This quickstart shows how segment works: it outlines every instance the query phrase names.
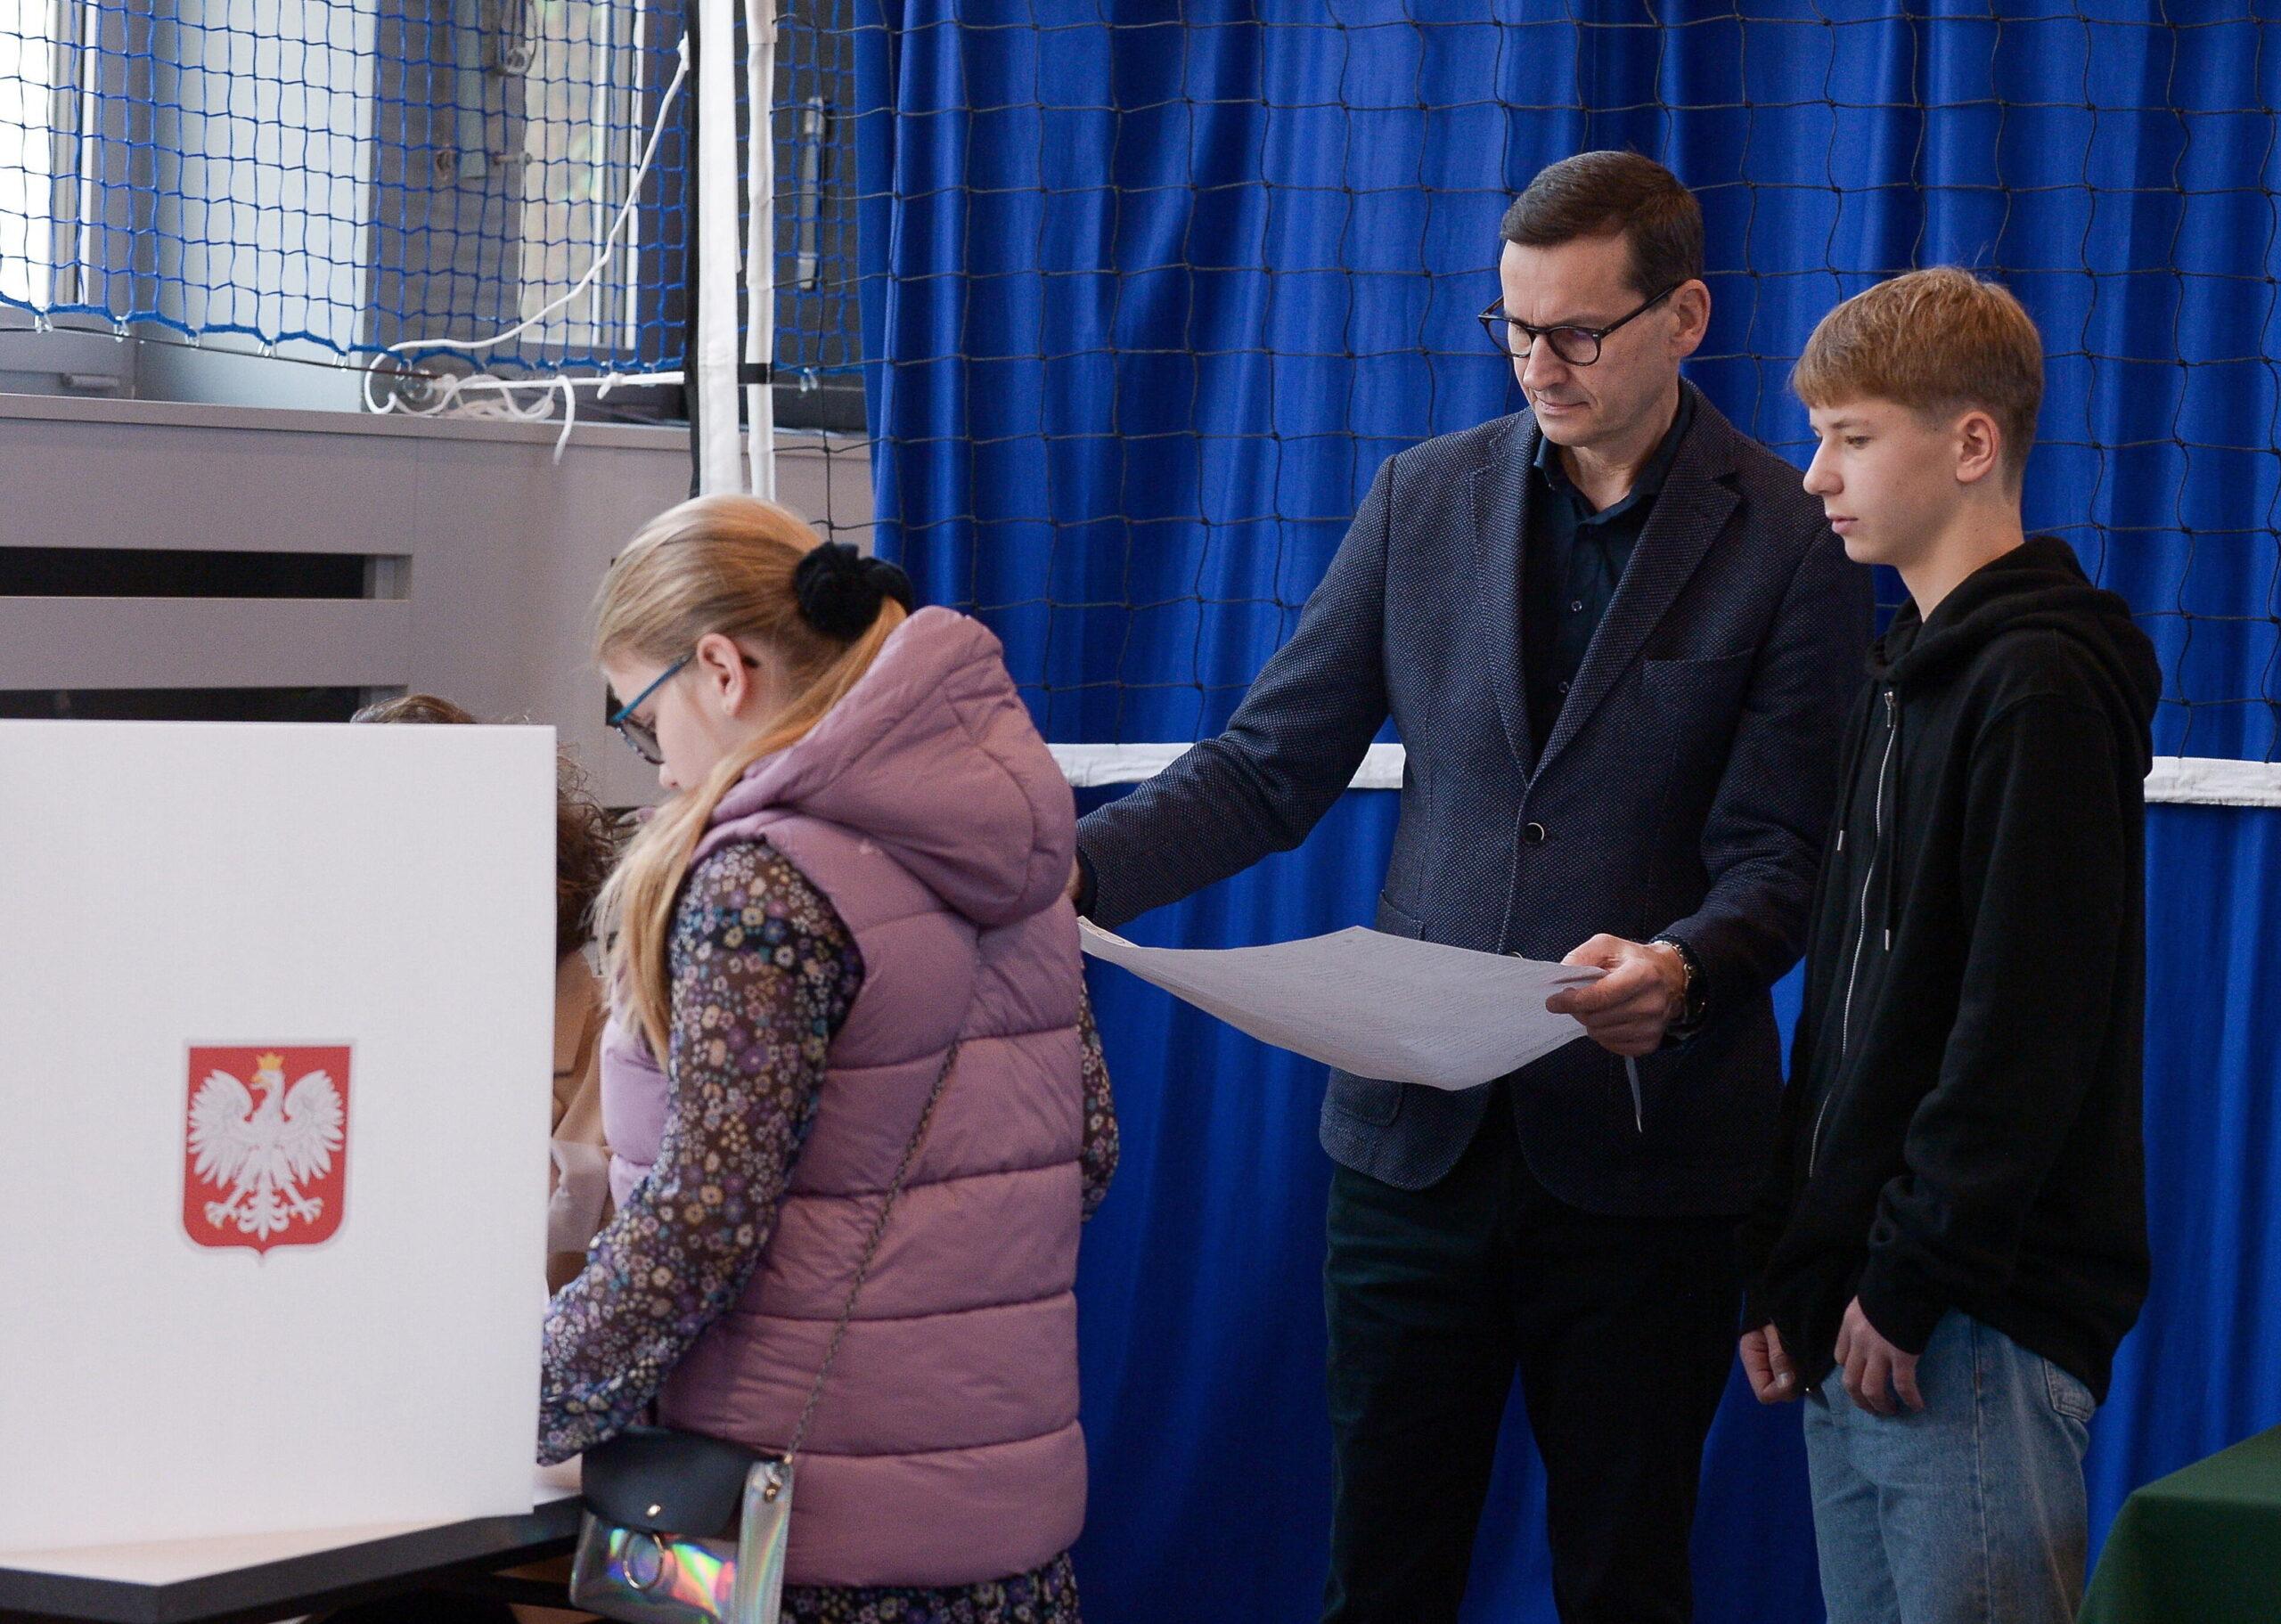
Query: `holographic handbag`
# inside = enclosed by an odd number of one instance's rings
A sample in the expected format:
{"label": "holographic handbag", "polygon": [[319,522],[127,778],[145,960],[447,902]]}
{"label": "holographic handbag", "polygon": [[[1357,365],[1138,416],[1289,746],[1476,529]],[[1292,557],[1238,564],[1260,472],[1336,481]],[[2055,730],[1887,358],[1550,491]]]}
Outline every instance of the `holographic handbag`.
{"label": "holographic handbag", "polygon": [[585,1453],[581,1489],[585,1505],[569,1589],[572,1604],[614,1619],[666,1624],[777,1624],[792,1500],[790,1459],[766,1456],[705,1434],[636,1426]]}
{"label": "holographic handbag", "polygon": [[894,1209],[920,1149],[958,1053],[955,1043],[945,1059],[874,1220],[843,1308],[790,1442],[781,1455],[766,1454],[712,1436],[658,1427],[633,1427],[585,1452],[582,1461],[584,1511],[568,1593],[572,1605],[630,1624],[780,1624],[797,1458]]}

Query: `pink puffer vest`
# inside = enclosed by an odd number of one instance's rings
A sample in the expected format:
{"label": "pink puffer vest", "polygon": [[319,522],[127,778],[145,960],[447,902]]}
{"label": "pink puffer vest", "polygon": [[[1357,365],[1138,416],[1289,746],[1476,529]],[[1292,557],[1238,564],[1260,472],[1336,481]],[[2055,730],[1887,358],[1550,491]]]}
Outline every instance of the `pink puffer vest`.
{"label": "pink puffer vest", "polygon": [[[1087,1469],[1079,1424],[1074,1281],[1080,1226],[1083,1113],[1077,1020],[1080,962],[1075,917],[1062,895],[1075,848],[1073,796],[1010,684],[996,639],[973,620],[929,608],[896,630],[870,673],[805,739],[759,763],[725,796],[698,853],[764,837],[829,898],[860,945],[866,975],[830,1055],[817,1116],[767,1248],[736,1306],[707,1330],[666,1382],[659,1421],[772,1449],[787,1444],[823,1356],[877,1207],[952,1041],[960,1055],[868,1281],[797,1465],[787,1578],[792,1585],[952,1587],[1042,1566],[1073,1543],[1083,1522]],[[615,1025],[604,1041],[602,1090],[615,1192],[622,1205],[655,1158],[666,1112],[666,1085],[640,1041]]]}

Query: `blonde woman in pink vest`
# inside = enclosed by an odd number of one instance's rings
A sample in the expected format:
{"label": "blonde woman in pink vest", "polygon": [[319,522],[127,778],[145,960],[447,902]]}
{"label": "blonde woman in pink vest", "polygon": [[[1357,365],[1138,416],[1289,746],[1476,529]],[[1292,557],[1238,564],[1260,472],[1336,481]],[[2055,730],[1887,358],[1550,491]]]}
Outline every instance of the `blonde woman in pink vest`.
{"label": "blonde woman in pink vest", "polygon": [[[603,1041],[602,1104],[618,1212],[547,1314],[539,1457],[551,1464],[591,1448],[643,1418],[775,1453],[789,1446],[816,1399],[797,1458],[783,1617],[805,1624],[1056,1624],[1079,1617],[1068,1550],[1083,1522],[1086,1489],[1072,1291],[1080,1225],[1101,1199],[1117,1155],[1113,1106],[1082,987],[1075,918],[1062,892],[1075,852],[1073,797],[1019,700],[992,633],[968,617],[913,603],[903,572],[818,538],[786,510],[748,497],[687,502],[651,523],[614,562],[599,598],[596,657],[621,705],[612,718],[674,796],[639,833],[601,900],[614,1016]],[[884,1198],[915,1137],[917,1147],[825,1382],[815,1386]]]}

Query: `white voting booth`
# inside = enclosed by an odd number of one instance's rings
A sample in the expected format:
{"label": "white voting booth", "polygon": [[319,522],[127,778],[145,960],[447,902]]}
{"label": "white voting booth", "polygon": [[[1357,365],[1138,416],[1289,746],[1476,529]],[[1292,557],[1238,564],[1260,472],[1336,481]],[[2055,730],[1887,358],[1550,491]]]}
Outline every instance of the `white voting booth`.
{"label": "white voting booth", "polygon": [[543,1278],[553,974],[554,743],[549,729],[72,722],[0,722],[0,1567],[9,1552],[498,1515],[530,1512]]}

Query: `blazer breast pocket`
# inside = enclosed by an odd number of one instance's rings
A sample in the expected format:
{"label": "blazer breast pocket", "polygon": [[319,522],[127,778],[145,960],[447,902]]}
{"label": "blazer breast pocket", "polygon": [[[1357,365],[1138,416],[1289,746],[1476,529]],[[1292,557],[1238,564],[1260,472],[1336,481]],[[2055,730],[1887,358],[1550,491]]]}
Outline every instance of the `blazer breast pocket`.
{"label": "blazer breast pocket", "polygon": [[1688,724],[1710,725],[1729,719],[1740,710],[1756,657],[1754,649],[1705,658],[1675,659],[1644,658],[1641,663],[1643,700],[1650,714],[1657,719]]}
{"label": "blazer breast pocket", "polygon": [[1707,684],[1713,687],[1737,687],[1747,678],[1759,650],[1747,649],[1705,657],[1641,659],[1644,684],[1652,691],[1665,692],[1675,690],[1694,691]]}

